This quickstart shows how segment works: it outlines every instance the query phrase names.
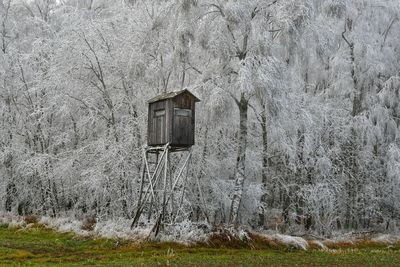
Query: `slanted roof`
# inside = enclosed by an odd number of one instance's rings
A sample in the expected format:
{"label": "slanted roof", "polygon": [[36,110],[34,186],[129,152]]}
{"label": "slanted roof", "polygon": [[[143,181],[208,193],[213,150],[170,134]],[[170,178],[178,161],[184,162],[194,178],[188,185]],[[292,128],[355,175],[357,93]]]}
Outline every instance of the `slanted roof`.
{"label": "slanted roof", "polygon": [[186,89],[178,91],[172,92],[170,92],[164,93],[154,97],[149,100],[148,99],[148,103],[152,103],[163,100],[174,98],[179,95],[184,94],[182,93],[187,93],[191,95],[195,100],[195,102],[200,102],[200,99],[199,99],[188,90]]}

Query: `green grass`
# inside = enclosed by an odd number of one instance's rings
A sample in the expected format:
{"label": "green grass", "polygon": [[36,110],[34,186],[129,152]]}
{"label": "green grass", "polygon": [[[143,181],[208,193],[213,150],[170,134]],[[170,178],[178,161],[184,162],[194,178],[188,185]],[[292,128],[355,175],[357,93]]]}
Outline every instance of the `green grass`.
{"label": "green grass", "polygon": [[79,237],[72,234],[63,234],[50,230],[41,228],[25,229],[9,229],[5,227],[0,227],[0,266],[400,266],[400,245],[392,246],[369,244],[361,244],[354,247],[337,248],[327,252],[316,250],[306,251],[294,250],[290,251],[281,248],[256,245],[256,250],[248,247],[238,248],[216,248],[204,246],[195,246],[189,247],[172,243],[153,243],[139,244],[123,242],[117,247],[114,240],[106,239],[98,239]]}

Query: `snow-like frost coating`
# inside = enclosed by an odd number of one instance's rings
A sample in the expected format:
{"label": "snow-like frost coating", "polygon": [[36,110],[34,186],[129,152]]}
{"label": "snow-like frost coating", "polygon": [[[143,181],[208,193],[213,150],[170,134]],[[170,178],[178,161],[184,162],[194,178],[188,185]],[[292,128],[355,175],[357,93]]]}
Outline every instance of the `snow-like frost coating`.
{"label": "snow-like frost coating", "polygon": [[171,241],[185,243],[189,243],[204,242],[209,238],[210,228],[205,224],[195,224],[187,220],[173,226],[167,226],[163,233],[161,233],[160,237],[160,241]]}
{"label": "snow-like frost coating", "polygon": [[275,240],[287,246],[291,246],[297,248],[305,250],[307,250],[309,246],[307,241],[304,239],[300,237],[285,235],[280,234],[276,234],[273,236]]}
{"label": "snow-like frost coating", "polygon": [[371,239],[374,241],[379,242],[392,244],[400,241],[400,237],[399,235],[395,235],[383,234]]}
{"label": "snow-like frost coating", "polygon": [[[38,14],[37,1],[0,1],[0,81],[0,212],[59,217],[69,214],[81,218],[96,215],[100,222],[93,233],[110,237],[148,237],[152,224],[131,230],[129,222],[117,218],[128,218],[136,213],[140,203],[145,218],[156,219],[155,210],[168,210],[170,218],[200,220],[206,217],[212,225],[233,224],[254,229],[274,229],[293,234],[302,234],[308,229],[321,236],[331,237],[336,230],[399,234],[400,224],[400,55],[400,0],[288,0],[206,1],[184,0],[149,1],[155,16],[149,16],[147,5],[139,1],[41,1]],[[177,183],[175,190],[169,190],[167,203],[153,205],[141,198],[144,189],[141,174],[144,169],[142,147],[146,141],[148,122],[147,100],[159,93],[187,88],[201,100],[196,106],[196,141],[184,183]],[[173,227],[165,226],[166,236],[160,235],[165,240],[203,240],[207,233],[187,221]],[[87,234],[83,229],[91,228],[93,221],[62,220],[48,222],[59,230]],[[169,167],[172,180],[180,158],[179,153],[171,153]],[[16,227],[27,227],[23,220],[8,218],[7,223]],[[165,190],[159,178],[152,191]],[[33,24],[30,11],[36,12]],[[237,238],[225,232],[227,238]]]}
{"label": "snow-like frost coating", "polygon": [[131,239],[137,241],[144,240],[150,236],[151,230],[151,226],[145,227],[140,228],[130,229],[130,225],[131,221],[127,219],[121,219],[110,220],[98,222],[94,228],[93,232],[97,235],[102,237],[109,238],[114,238]]}
{"label": "snow-like frost coating", "polygon": [[312,244],[323,250],[328,250],[328,248],[324,243],[319,240],[312,240],[311,239],[310,244]]}
{"label": "snow-like frost coating", "polygon": [[76,234],[86,236],[90,234],[89,231],[82,230],[82,225],[83,225],[82,221],[81,221],[74,219],[65,217],[57,218],[53,218],[44,216],[40,218],[39,223],[45,225],[58,231],[64,233],[68,232],[72,232]]}
{"label": "snow-like frost coating", "polygon": [[24,221],[22,217],[13,215],[10,213],[0,213],[0,224],[4,224],[9,225],[7,226],[11,228],[18,227],[24,227],[26,226],[26,222]]}

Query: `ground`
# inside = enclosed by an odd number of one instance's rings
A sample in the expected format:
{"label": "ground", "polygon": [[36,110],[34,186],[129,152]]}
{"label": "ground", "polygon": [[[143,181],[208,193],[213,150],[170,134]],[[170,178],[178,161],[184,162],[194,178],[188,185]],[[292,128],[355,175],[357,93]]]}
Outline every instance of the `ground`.
{"label": "ground", "polygon": [[324,251],[313,249],[307,251],[278,247],[270,247],[257,244],[242,247],[238,246],[229,248],[209,245],[186,246],[174,243],[147,243],[137,244],[125,241],[108,239],[97,239],[79,236],[69,233],[58,233],[52,230],[43,228],[20,229],[10,228],[5,225],[0,227],[0,266],[400,266],[400,245],[384,245],[365,243],[350,247],[346,246],[338,247]]}

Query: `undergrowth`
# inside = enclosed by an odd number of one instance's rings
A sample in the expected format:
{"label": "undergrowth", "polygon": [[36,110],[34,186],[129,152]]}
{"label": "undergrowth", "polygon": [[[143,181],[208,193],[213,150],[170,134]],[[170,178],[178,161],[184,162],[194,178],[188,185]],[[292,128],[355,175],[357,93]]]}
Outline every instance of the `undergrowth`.
{"label": "undergrowth", "polygon": [[274,238],[249,232],[239,238],[232,230],[219,231],[212,235],[209,242],[186,245],[181,243],[169,242],[138,242],[134,240],[97,238],[89,236],[80,236],[70,233],[59,233],[53,230],[44,228],[42,224],[36,228],[0,227],[0,266],[80,266],[84,265],[93,266],[135,266],[139,265],[150,266],[166,266],[170,265],[179,266],[318,266],[400,266],[400,244],[384,245],[378,242],[360,241],[353,243],[346,242],[329,245],[329,249],[323,251],[316,246],[310,246],[310,250],[306,251],[285,246],[276,242]]}

